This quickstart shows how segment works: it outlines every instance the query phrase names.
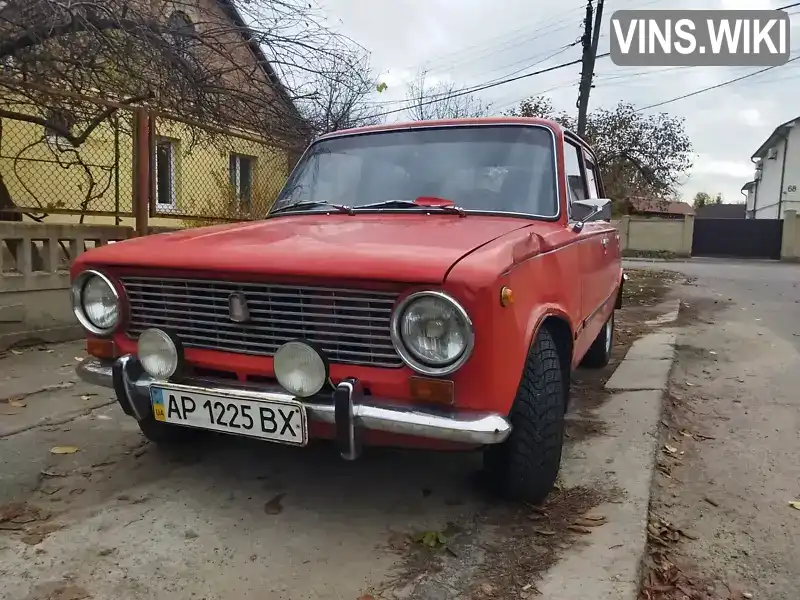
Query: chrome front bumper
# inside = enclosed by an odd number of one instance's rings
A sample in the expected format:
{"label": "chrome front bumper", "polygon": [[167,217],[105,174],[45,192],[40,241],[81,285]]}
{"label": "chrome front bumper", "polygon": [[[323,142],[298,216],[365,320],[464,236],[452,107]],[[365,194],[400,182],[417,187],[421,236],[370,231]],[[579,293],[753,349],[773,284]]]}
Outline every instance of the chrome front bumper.
{"label": "chrome front bumper", "polygon": [[[254,400],[303,401],[309,421],[334,424],[342,456],[348,459],[355,459],[360,452],[359,435],[360,430],[371,430],[473,445],[488,445],[504,442],[511,432],[511,424],[504,416],[494,413],[459,412],[455,413],[399,406],[391,401],[364,395],[361,385],[356,379],[348,379],[340,383],[332,393],[322,394],[310,399],[295,398],[278,385],[244,385],[225,380],[192,379],[181,383],[200,392],[223,395],[233,393],[250,397]],[[141,420],[149,417],[152,413],[149,389],[153,381],[143,370],[135,357],[127,355],[112,362],[87,356],[76,368],[77,374],[86,382],[114,389],[122,409],[127,414]]]}

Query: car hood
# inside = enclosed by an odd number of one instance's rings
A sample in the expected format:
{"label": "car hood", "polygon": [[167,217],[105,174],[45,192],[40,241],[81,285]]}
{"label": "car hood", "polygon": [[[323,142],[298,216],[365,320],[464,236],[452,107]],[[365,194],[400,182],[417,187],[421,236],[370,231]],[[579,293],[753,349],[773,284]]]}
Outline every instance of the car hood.
{"label": "car hood", "polygon": [[81,255],[74,266],[76,270],[89,266],[112,266],[206,272],[251,273],[293,277],[331,278],[353,280],[380,280],[413,283],[442,283],[450,268],[466,254],[508,233],[531,225],[530,221],[516,218],[473,215],[434,214],[346,215],[286,215],[257,222],[240,223],[186,230],[132,239],[93,249]]}

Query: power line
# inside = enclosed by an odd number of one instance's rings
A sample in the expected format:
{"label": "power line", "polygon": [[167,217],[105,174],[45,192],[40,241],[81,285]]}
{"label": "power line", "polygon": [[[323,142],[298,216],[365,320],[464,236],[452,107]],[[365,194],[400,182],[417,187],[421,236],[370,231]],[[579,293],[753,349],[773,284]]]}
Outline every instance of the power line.
{"label": "power line", "polygon": [[[534,72],[504,79],[498,81],[456,91],[443,97],[425,101],[414,104],[398,109],[391,110],[376,114],[375,117],[380,117],[398,113],[415,108],[417,108],[441,101],[466,95],[503,85],[538,75],[562,69],[571,66],[577,65],[581,63],[581,59],[563,63]],[[610,51],[596,56],[602,58],[610,55]]]}
{"label": "power line", "polygon": [[[725,81],[715,85],[711,86],[667,100],[640,108],[636,109],[636,112],[639,112],[668,104],[726,86],[760,74],[784,65],[776,65],[761,69],[757,71],[746,74],[742,76]],[[784,64],[800,59],[800,55],[791,59]]]}
{"label": "power line", "polygon": [[[524,67],[498,77],[475,85],[480,86],[493,83],[518,74],[540,64],[544,63],[561,54],[580,43],[580,40],[561,47],[535,62],[528,64]],[[366,104],[373,106],[385,106],[409,103],[410,99],[406,98],[405,99],[389,100],[385,101],[367,102]],[[443,100],[449,97],[450,92],[443,92],[428,95],[424,98],[429,99],[437,98],[439,100]],[[540,53],[524,60],[526,62],[543,55],[545,53]],[[505,67],[517,65],[524,61],[518,61]],[[458,93],[468,88],[459,88]]]}

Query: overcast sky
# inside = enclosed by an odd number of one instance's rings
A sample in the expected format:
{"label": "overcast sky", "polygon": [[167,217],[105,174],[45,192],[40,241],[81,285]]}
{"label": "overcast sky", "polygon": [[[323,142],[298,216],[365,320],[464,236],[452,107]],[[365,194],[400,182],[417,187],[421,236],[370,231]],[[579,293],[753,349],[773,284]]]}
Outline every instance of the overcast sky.
{"label": "overcast sky", "polygon": [[[460,88],[541,69],[580,58],[580,45],[569,48],[549,60],[543,60],[580,37],[585,0],[385,0],[378,2],[363,0],[317,0],[331,23],[370,51],[372,66],[389,88],[374,100],[384,103],[387,111],[402,106],[407,83],[424,67],[432,77],[453,81]],[[688,202],[697,191],[722,192],[729,203],[743,200],[739,189],[754,175],[750,157],[776,126],[800,115],[800,60],[728,86],[647,111],[663,111],[684,118],[696,154],[691,175],[681,191]],[[659,102],[751,72],[759,68],[733,68],[617,67],[607,58],[599,59],[589,108],[612,107],[622,99],[640,107]],[[577,84],[581,67],[575,66],[479,92],[482,99],[493,104],[493,112],[501,114],[526,97],[543,93],[550,96],[557,108],[576,113]],[[617,9],[719,8],[734,9],[778,8],[792,2],[786,0],[607,0],[599,52],[609,51],[609,16]],[[800,13],[792,16],[792,32],[799,40],[792,42],[793,56],[800,54]],[[404,115],[393,115],[386,118],[393,120]]]}

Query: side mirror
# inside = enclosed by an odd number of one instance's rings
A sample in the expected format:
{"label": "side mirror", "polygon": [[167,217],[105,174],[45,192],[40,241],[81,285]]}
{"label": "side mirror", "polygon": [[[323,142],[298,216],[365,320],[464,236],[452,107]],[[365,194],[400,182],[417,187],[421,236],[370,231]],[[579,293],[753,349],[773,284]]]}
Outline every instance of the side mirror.
{"label": "side mirror", "polygon": [[572,217],[576,222],[572,229],[577,232],[581,231],[586,222],[601,220],[610,221],[612,214],[611,208],[612,204],[611,199],[587,199],[575,201],[571,204]]}

